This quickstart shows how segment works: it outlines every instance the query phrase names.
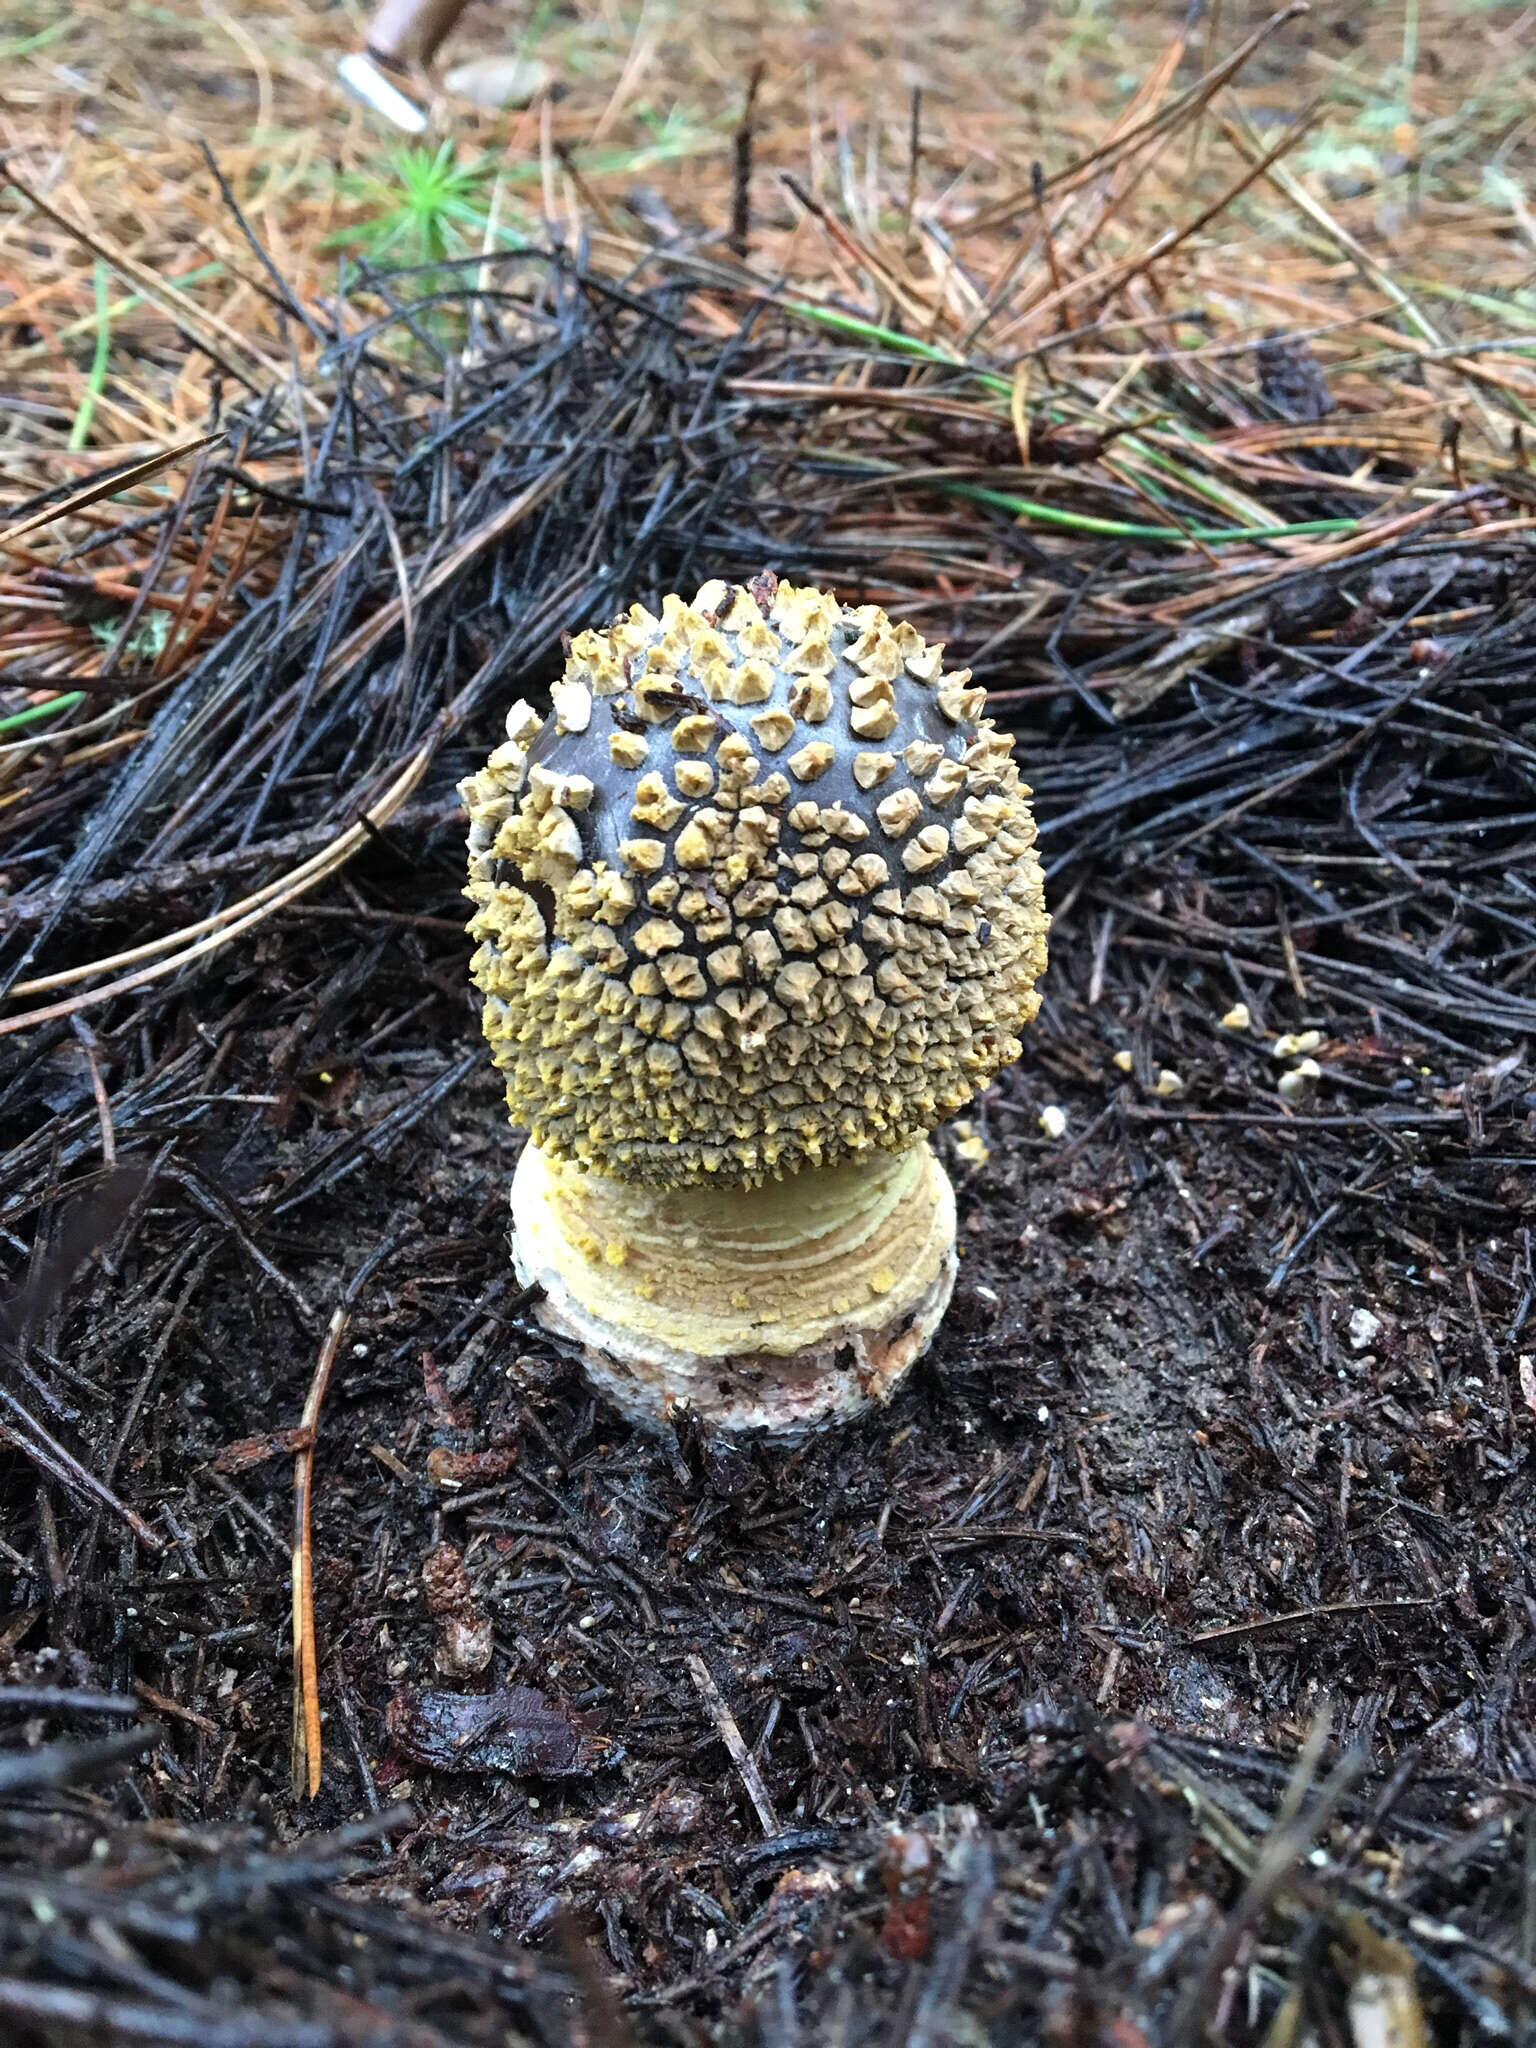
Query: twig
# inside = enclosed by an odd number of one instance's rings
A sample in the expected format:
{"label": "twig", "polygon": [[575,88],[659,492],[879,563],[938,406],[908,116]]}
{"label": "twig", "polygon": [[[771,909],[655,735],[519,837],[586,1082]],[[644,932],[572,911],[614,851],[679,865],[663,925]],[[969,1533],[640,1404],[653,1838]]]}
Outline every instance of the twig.
{"label": "twig", "polygon": [[257,2015],[227,2017],[207,2001],[197,2000],[197,2011],[178,2010],[159,2001],[150,2004],[99,1992],[17,1978],[0,1978],[0,2012],[47,2037],[105,2043],[142,2043],[147,2048],[335,2048],[340,2036],[329,2021],[302,2021],[291,2018],[264,2018]]}
{"label": "twig", "polygon": [[765,68],[760,60],[754,67],[750,76],[743,112],[733,138],[733,177],[731,223],[729,246],[738,259],[745,261],[749,255],[751,222],[751,189],[756,103]]}
{"label": "twig", "polygon": [[145,1724],[86,1743],[62,1742],[0,1756],[0,1795],[8,1797],[18,1792],[72,1784],[101,1773],[144,1753],[160,1739],[162,1731],[154,1724]]}
{"label": "twig", "polygon": [[1220,1978],[1237,1952],[1243,1934],[1257,1922],[1286,1883],[1310,1842],[1321,1832],[1366,1771],[1364,1755],[1352,1750],[1341,1759],[1310,1808],[1301,1814],[1329,1732],[1329,1716],[1321,1713],[1314,1721],[1273,1827],[1252,1861],[1244,1891],[1206,1955],[1199,1970],[1187,1981],[1169,2023],[1168,2039],[1176,2041],[1199,2040],[1204,2017],[1212,2011]]}
{"label": "twig", "polygon": [[[312,826],[269,840],[246,845],[232,851],[148,869],[131,869],[104,882],[76,891],[64,906],[70,918],[106,916],[178,898],[216,882],[266,866],[275,867],[302,860],[334,844],[335,832],[330,826]],[[405,805],[391,821],[391,840],[444,827],[462,816],[457,804],[423,803]],[[46,889],[19,892],[6,905],[7,923],[13,928],[44,920],[60,907]]]}
{"label": "twig", "polygon": [[776,1836],[780,1831],[780,1823],[758,1766],[743,1738],[738,1725],[702,1656],[691,1651],[686,1658],[687,1667],[718,1733],[748,1793],[766,1837]]}
{"label": "twig", "polygon": [[117,1166],[117,1153],[110,1101],[101,1070],[99,1042],[94,1032],[84,1019],[76,1017],[71,1019],[72,1030],[82,1049],[88,1065],[101,1131],[103,1165],[110,1172]]}
{"label": "twig", "polygon": [[1296,1624],[1348,1614],[1367,1613],[1391,1613],[1438,1605],[1438,1598],[1429,1596],[1414,1596],[1381,1600],[1362,1600],[1325,1603],[1279,1615],[1259,1617],[1246,1622],[1227,1624],[1196,1632],[1186,1640],[1193,1645],[1266,1633]]}
{"label": "twig", "polygon": [[136,1715],[140,1709],[138,1699],[126,1695],[47,1685],[3,1684],[0,1688],[0,1707],[15,1706],[34,1713],[61,1712]]}
{"label": "twig", "polygon": [[145,1549],[159,1555],[165,1544],[140,1516],[50,1434],[29,1410],[7,1389],[0,1386],[0,1402],[11,1411],[14,1421],[0,1424],[0,1439],[11,1443],[66,1487],[84,1493],[120,1517]]}

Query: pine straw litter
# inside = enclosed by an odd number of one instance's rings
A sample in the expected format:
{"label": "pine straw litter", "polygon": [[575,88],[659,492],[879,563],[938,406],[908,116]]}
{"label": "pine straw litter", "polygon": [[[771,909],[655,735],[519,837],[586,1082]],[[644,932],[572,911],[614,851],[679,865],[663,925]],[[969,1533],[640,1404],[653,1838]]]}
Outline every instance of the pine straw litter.
{"label": "pine straw litter", "polygon": [[[1522,428],[1536,390],[1521,349],[1443,325],[1293,179],[1344,270],[1302,284],[1242,283],[1225,211],[1284,170],[1305,121],[1264,145],[1180,45],[1091,149],[951,224],[920,148],[878,217],[806,182],[713,195],[731,230],[619,212],[570,160],[542,240],[318,286],[286,275],[229,195],[228,233],[264,315],[237,326],[112,244],[13,163],[7,203],[37,236],[70,239],[163,315],[144,381],[176,431],[82,477],[50,400],[12,419],[12,451],[53,479],[9,500],[0,539],[0,1256],[3,1260],[0,2009],[23,2040],[298,2048],[345,2043],[1090,2043],[1459,2041],[1515,2037],[1536,2007],[1531,1477],[1536,967],[1536,570]],[[531,1318],[505,1255],[508,1134],[467,997],[456,782],[494,740],[507,699],[548,685],[565,636],[633,599],[769,566],[887,606],[971,662],[1029,764],[1056,920],[1047,1000],[1024,1060],[943,1136],[967,1246],[957,1303],[932,1358],[879,1418],[798,1449],[637,1437],[598,1407]],[[1173,223],[1139,210],[1168,154],[1220,119],[1226,152],[1213,193]],[[815,278],[779,258],[814,231]]]}

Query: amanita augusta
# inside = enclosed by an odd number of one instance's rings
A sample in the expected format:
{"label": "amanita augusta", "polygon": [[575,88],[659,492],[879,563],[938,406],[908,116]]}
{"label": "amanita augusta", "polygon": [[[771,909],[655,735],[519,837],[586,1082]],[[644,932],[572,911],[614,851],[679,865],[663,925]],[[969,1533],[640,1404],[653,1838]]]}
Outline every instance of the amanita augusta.
{"label": "amanita augusta", "polygon": [[540,1321],[580,1345],[594,1383],[630,1416],[658,1423],[682,1403],[713,1427],[799,1430],[881,1399],[932,1339],[955,1282],[955,1201],[927,1134],[1020,1053],[1018,1030],[1035,1015],[1048,929],[1027,790],[967,671],[944,672],[941,648],[879,610],[764,575],[748,586],[714,582],[575,639],[547,720],[521,702],[507,716],[508,739],[461,789],[468,810],[474,978],[513,1120],[531,1133],[512,1186],[515,1267],[542,1290]]}

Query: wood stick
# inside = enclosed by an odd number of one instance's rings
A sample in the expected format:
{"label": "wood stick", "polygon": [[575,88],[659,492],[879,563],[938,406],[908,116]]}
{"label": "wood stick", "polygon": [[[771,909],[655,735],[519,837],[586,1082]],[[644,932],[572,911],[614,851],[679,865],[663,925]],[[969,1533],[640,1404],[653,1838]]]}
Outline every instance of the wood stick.
{"label": "wood stick", "polygon": [[739,1774],[767,1837],[772,1838],[780,1832],[780,1823],[757,1764],[742,1736],[739,1726],[719,1690],[702,1656],[690,1652],[686,1659],[688,1669],[719,1735]]}

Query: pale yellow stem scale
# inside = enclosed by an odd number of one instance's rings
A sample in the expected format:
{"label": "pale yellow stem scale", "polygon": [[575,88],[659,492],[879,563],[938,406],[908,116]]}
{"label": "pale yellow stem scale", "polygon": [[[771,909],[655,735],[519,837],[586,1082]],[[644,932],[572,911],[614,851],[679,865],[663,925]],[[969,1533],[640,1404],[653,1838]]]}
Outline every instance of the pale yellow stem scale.
{"label": "pale yellow stem scale", "polygon": [[713,1426],[791,1431],[849,1415],[881,1398],[930,1342],[953,1288],[955,1217],[951,1185],[926,1139],[901,1152],[863,1155],[752,1188],[695,1184],[662,1191],[560,1163],[531,1143],[524,1149],[513,1183],[514,1255],[519,1280],[544,1289],[536,1313],[545,1326],[581,1345],[590,1378],[625,1413],[654,1424],[684,1405]]}

